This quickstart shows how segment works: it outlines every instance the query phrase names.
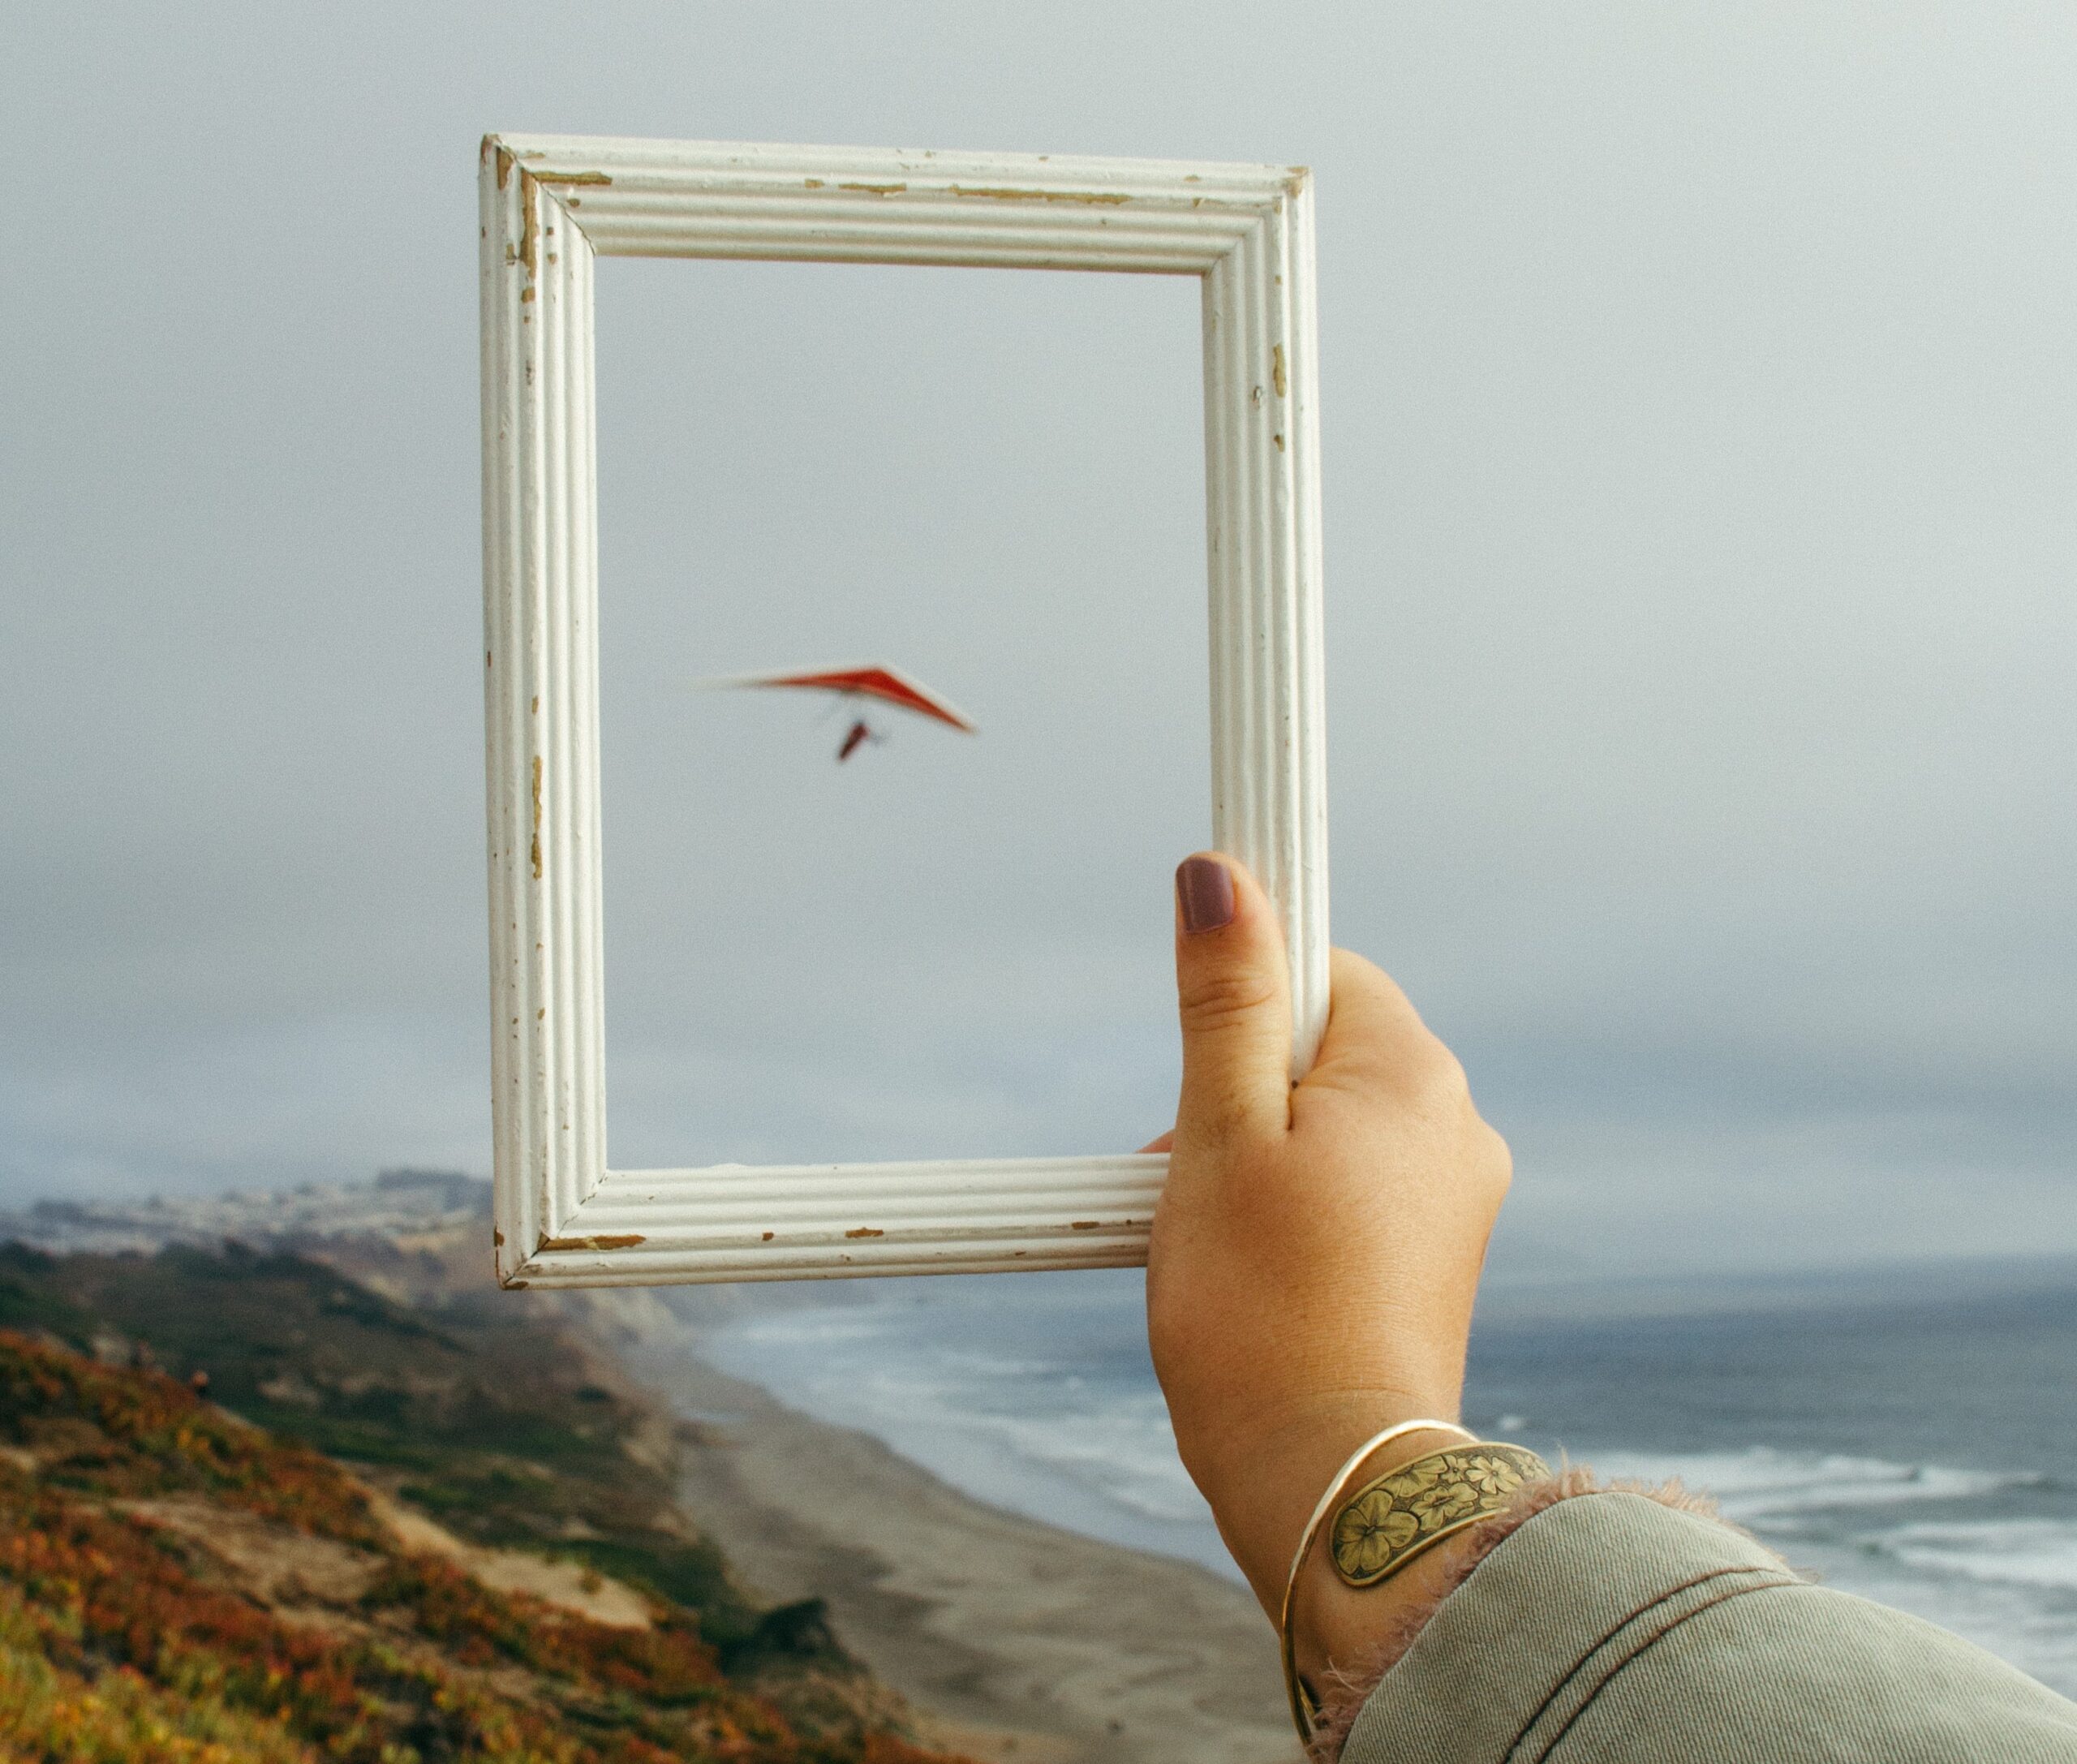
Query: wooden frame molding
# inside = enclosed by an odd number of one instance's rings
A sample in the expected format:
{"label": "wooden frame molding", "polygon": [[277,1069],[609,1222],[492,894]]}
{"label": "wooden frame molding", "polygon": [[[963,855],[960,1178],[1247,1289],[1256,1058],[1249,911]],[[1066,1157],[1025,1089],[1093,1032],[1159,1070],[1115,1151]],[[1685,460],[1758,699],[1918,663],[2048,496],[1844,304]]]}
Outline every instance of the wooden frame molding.
{"label": "wooden frame molding", "polygon": [[599,254],[992,266],[1193,275],[1202,280],[1211,701],[1212,843],[1249,866],[1277,903],[1294,975],[1293,1074],[1310,1065],[1327,1009],[1327,953],[1320,499],[1312,183],[1304,168],[556,136],[488,136],[482,145],[480,182],[486,738],[497,1276],[505,1285],[642,1284],[1139,1264],[1167,1160],[1146,1155],[630,1171],[608,1168],[604,1060],[593,305]]}

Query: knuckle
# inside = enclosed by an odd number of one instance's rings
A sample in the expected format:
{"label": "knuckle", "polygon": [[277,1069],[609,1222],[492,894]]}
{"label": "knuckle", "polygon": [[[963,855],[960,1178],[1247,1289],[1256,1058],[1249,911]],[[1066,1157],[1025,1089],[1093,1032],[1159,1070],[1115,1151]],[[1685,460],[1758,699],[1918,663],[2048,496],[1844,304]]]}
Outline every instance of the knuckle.
{"label": "knuckle", "polygon": [[1407,1079],[1423,1108],[1439,1114],[1469,1111],[1471,1105],[1468,1077],[1459,1059],[1441,1042],[1430,1035],[1419,1054],[1410,1063]]}
{"label": "knuckle", "polygon": [[1223,968],[1185,979],[1179,987],[1179,1010],[1185,1028],[1195,1033],[1214,1031],[1249,1022],[1274,1000],[1275,989],[1269,976],[1248,968]]}
{"label": "knuckle", "polygon": [[1503,1198],[1512,1185],[1513,1166],[1511,1148],[1501,1134],[1481,1121],[1479,1124],[1483,1138],[1481,1164],[1495,1201]]}

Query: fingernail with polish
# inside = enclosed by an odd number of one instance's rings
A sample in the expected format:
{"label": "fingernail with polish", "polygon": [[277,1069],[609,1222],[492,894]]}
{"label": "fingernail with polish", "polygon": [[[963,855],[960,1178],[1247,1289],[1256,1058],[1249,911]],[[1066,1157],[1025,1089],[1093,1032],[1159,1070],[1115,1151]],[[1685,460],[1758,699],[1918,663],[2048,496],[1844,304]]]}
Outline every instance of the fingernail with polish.
{"label": "fingernail with polish", "polygon": [[1214,858],[1194,856],[1185,860],[1177,869],[1176,887],[1184,931],[1193,933],[1218,929],[1232,921],[1235,910],[1235,896],[1232,874],[1225,864]]}

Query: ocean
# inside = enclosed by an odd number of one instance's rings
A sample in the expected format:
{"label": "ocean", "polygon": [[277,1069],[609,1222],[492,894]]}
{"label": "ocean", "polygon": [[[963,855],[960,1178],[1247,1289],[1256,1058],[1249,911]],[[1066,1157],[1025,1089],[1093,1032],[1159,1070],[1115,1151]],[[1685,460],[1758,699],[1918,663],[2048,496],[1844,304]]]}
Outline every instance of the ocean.
{"label": "ocean", "polygon": [[[1829,1585],[1883,1601],[1953,1629],[2073,1697],[2077,1686],[2077,1268],[1903,1271],[1748,1286],[1697,1284],[1671,1310],[1612,1287],[1502,1297],[1475,1332],[1465,1406],[1467,1425],[1615,1476],[1679,1480],[1717,1497],[1727,1515]],[[1102,1539],[1186,1558],[1236,1578],[1204,1504],[1178,1463],[1146,1346],[1137,1272],[819,1284],[678,1295],[714,1362],[817,1417],[868,1431],[967,1494]]]}

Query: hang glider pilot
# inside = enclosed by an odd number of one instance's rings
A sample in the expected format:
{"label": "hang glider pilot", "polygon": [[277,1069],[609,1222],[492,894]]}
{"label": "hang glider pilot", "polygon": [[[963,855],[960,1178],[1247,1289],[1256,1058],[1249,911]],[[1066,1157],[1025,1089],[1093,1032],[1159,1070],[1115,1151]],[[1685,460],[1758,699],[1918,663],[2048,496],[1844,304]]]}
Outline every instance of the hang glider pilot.
{"label": "hang glider pilot", "polygon": [[[832,703],[888,704],[968,734],[978,733],[972,721],[947,700],[888,665],[874,663],[834,668],[739,677],[707,683],[717,686],[803,689],[831,695]],[[888,739],[864,715],[857,715],[846,732],[836,755],[839,764],[848,761],[862,746]]]}

